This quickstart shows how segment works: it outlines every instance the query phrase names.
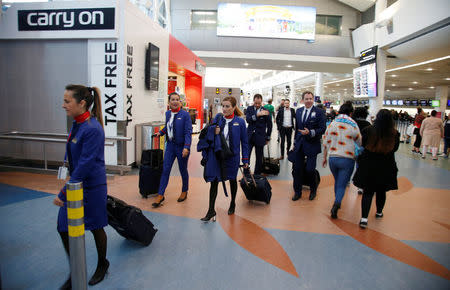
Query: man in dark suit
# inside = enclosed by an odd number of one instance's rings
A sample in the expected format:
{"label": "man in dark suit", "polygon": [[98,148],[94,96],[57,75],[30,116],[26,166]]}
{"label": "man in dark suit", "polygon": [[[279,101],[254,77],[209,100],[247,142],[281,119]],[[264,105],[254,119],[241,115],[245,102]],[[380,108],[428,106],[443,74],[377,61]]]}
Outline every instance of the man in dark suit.
{"label": "man in dark suit", "polygon": [[[323,110],[313,106],[314,102],[314,97],[313,93],[309,91],[305,91],[302,95],[302,101],[305,106],[296,110],[296,130],[294,146],[295,159],[293,163],[293,173],[294,183],[293,185],[295,193],[292,199],[294,201],[300,199],[302,192],[303,178],[305,175],[304,170],[306,170],[306,176],[311,180],[310,193],[309,199],[312,200],[315,198],[318,184],[316,184],[315,176],[316,162],[317,156],[321,151],[321,138],[326,129],[326,117]],[[306,169],[305,166],[305,157],[306,159]]]}
{"label": "man in dark suit", "polygon": [[249,159],[250,159],[253,147],[255,147],[256,157],[255,167],[254,172],[256,174],[261,174],[262,170],[263,158],[263,147],[269,142],[272,129],[272,122],[270,112],[266,109],[261,106],[262,102],[262,96],[259,94],[255,94],[253,100],[254,102],[253,106],[249,106],[246,111],[246,120],[248,124],[247,130],[249,145]]}
{"label": "man in dark suit", "polygon": [[290,108],[290,100],[286,99],[284,102],[284,107],[281,107],[278,112],[276,118],[276,122],[279,133],[280,131],[281,143],[281,155],[280,160],[284,159],[285,145],[285,139],[287,139],[287,150],[291,149],[292,132],[295,125],[295,110],[292,108]]}

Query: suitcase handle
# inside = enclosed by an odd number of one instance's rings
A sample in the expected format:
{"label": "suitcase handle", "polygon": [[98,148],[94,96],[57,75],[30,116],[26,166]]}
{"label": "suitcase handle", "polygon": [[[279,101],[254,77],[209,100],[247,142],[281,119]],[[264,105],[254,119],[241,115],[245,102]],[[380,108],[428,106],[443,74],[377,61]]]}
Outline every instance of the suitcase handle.
{"label": "suitcase handle", "polygon": [[[243,168],[243,165],[240,165],[239,167],[242,173],[244,181],[247,183],[245,184],[249,184],[249,183],[246,178],[245,175],[245,174],[242,168]],[[251,172],[250,168],[249,166],[250,175],[252,179],[254,186],[257,187],[256,182],[254,178],[254,176]]]}

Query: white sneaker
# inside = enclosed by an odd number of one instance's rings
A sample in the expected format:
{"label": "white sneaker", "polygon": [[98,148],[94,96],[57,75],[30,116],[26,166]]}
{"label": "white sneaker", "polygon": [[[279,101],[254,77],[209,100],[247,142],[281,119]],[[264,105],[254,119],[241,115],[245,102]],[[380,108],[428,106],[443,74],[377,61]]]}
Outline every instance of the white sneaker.
{"label": "white sneaker", "polygon": [[421,158],[422,156],[422,159],[425,159],[426,158],[425,154],[422,154]]}
{"label": "white sneaker", "polygon": [[444,153],[440,154],[437,156],[442,157],[449,157]]}

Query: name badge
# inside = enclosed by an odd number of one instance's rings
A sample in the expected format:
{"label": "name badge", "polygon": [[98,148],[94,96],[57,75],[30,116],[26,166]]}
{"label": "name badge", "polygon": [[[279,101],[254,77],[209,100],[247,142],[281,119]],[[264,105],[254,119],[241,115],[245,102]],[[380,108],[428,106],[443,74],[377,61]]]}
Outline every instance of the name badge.
{"label": "name badge", "polygon": [[67,178],[68,168],[64,165],[60,167],[59,166],[58,172],[57,179],[65,180]]}
{"label": "name badge", "polygon": [[181,120],[181,117],[176,118],[179,120]]}
{"label": "name badge", "polygon": [[314,112],[311,113],[311,118],[315,117],[316,115],[316,113]]}
{"label": "name badge", "polygon": [[73,138],[72,141],[72,143],[76,144],[77,143],[77,139],[75,138]]}
{"label": "name badge", "polygon": [[239,123],[233,123],[233,126],[239,126]]}

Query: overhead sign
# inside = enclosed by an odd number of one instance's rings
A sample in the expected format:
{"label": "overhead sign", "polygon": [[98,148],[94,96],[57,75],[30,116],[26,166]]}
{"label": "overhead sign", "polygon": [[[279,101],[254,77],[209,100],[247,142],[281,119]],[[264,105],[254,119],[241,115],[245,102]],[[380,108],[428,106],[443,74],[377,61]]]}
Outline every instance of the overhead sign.
{"label": "overhead sign", "polygon": [[34,10],[18,10],[18,31],[46,31],[69,30],[115,30],[115,8],[86,8],[84,9],[56,9]]}
{"label": "overhead sign", "polygon": [[365,50],[360,53],[360,57],[359,61],[361,67],[362,66],[376,62],[377,50],[378,46],[375,46],[371,48]]}

